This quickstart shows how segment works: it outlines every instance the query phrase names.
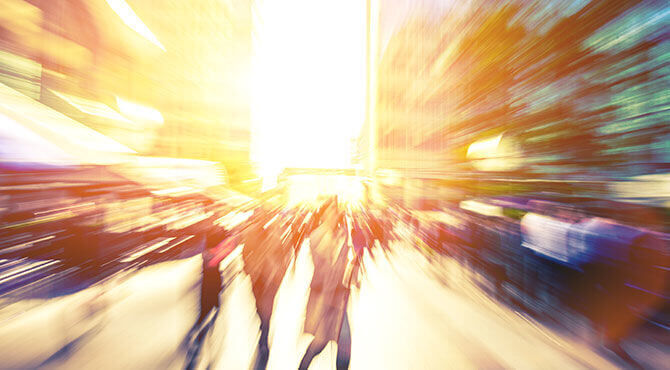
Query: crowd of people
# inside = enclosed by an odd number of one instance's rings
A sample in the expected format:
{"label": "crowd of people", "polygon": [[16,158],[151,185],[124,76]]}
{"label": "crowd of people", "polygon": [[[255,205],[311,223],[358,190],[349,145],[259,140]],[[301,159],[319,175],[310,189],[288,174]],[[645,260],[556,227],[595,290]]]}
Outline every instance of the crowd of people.
{"label": "crowd of people", "polygon": [[[561,242],[551,238],[562,225],[576,216],[563,208],[550,213],[552,218],[538,218],[537,212],[483,216],[463,209],[437,212],[443,220],[424,218],[420,212],[394,206],[383,208],[346,204],[333,197],[315,205],[302,204],[291,208],[263,203],[246,210],[246,216],[233,226],[217,227],[216,221],[208,229],[203,256],[203,271],[201,297],[201,311],[195,327],[200,328],[194,342],[197,349],[208,326],[216,315],[221,291],[227,284],[222,281],[219,264],[232,251],[240,247],[244,273],[250,277],[256,312],[260,320],[260,332],[254,365],[254,369],[265,369],[269,358],[269,333],[275,298],[287,271],[294,270],[302,247],[307,247],[314,267],[309,290],[303,332],[313,337],[299,363],[299,369],[308,369],[313,359],[332,341],[337,343],[336,365],[338,369],[348,369],[351,350],[351,335],[346,311],[351,290],[357,287],[366,271],[366,253],[372,262],[380,257],[392,257],[394,242],[400,240],[430,260],[436,255],[456,260],[463,267],[484,272],[492,282],[497,298],[502,298],[510,283],[518,284],[525,298],[536,300],[547,294],[537,284],[552,284],[551,291],[560,291],[565,285],[572,296],[589,300],[591,309],[584,314],[601,333],[606,346],[622,357],[628,356],[618,345],[628,331],[621,331],[618,324],[624,321],[626,302],[616,307],[611,304],[624,284],[624,275],[603,264],[593,263],[574,273],[553,244]],[[191,364],[197,357],[197,351],[191,351]],[[535,226],[530,226],[536,217],[542,222]],[[545,256],[538,252],[542,246],[546,246]],[[547,262],[547,255],[560,263]]]}
{"label": "crowd of people", "polygon": [[295,269],[295,260],[303,247],[308,246],[314,268],[305,315],[304,332],[311,335],[312,339],[299,365],[299,369],[307,369],[315,357],[324,350],[331,340],[337,343],[337,369],[348,369],[351,349],[351,336],[346,313],[350,290],[357,285],[365,268],[362,261],[365,249],[373,259],[381,253],[390,253],[391,228],[388,224],[392,211],[374,212],[368,209],[356,208],[338,201],[338,197],[331,197],[316,206],[301,205],[287,208],[265,204],[254,207],[248,218],[232,227],[220,227],[214,222],[207,233],[203,254],[203,261],[200,314],[187,342],[191,344],[187,367],[195,366],[199,348],[218,310],[220,292],[226,286],[220,274],[220,262],[238,246],[242,246],[241,255],[244,273],[250,277],[256,312],[260,320],[260,333],[254,365],[255,369],[265,369],[269,358],[269,333],[274,302],[282,280],[289,269]]}
{"label": "crowd of people", "polygon": [[427,218],[412,233],[425,240],[430,249],[457,259],[460,265],[481,276],[497,299],[547,321],[557,322],[584,318],[589,322],[594,336],[592,343],[601,346],[634,368],[638,365],[622,346],[623,342],[650,327],[667,331],[669,250],[666,218],[654,212],[652,208],[596,199],[542,198],[538,197],[495,197],[463,202],[438,212],[445,221]]}

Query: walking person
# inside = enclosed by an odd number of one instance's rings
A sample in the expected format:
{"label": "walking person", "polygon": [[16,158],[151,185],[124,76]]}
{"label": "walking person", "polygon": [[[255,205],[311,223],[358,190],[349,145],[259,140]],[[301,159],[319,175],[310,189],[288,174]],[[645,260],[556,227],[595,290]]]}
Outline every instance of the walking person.
{"label": "walking person", "polygon": [[322,216],[322,222],[310,235],[310,246],[314,268],[314,272],[310,287],[310,293],[307,305],[304,331],[314,336],[299,365],[299,370],[308,369],[315,356],[322,352],[331,340],[337,342],[337,369],[347,369],[349,365],[351,343],[349,325],[346,312],[351,276],[348,262],[347,233],[344,214],[337,208],[336,200],[329,203]]}
{"label": "walking person", "polygon": [[244,265],[244,270],[250,277],[252,284],[252,291],[255,298],[256,310],[261,322],[260,327],[260,336],[257,349],[257,354],[254,369],[265,369],[269,358],[269,333],[271,316],[275,298],[291,257],[290,248],[285,248],[281,241],[281,233],[278,227],[278,215],[274,217],[259,214],[255,219],[252,226],[248,229],[242,254]]}
{"label": "walking person", "polygon": [[220,265],[221,259],[217,257],[217,246],[228,237],[230,236],[226,230],[215,225],[210,218],[207,224],[208,229],[205,233],[205,248],[202,253],[203,265],[203,273],[201,288],[201,311],[198,320],[199,323],[203,321],[212,309],[219,307],[219,296],[222,286],[222,277],[219,269]]}
{"label": "walking person", "polygon": [[[222,257],[217,254],[217,248],[224,240],[230,236],[225,229],[215,226],[211,219],[206,223],[204,233],[205,239],[204,248],[202,252],[202,277],[200,295],[200,313],[193,327],[189,332],[186,338],[186,343],[190,345],[187,352],[186,365],[186,369],[191,369],[195,367],[202,345],[207,334],[218,313],[218,309],[220,305],[219,296],[222,290],[223,281],[220,270],[220,264]],[[210,318],[211,312],[214,315]]]}
{"label": "walking person", "polygon": [[292,265],[292,271],[294,274],[297,266],[297,260],[302,244],[305,239],[309,219],[309,215],[307,211],[301,208],[296,211],[296,216],[292,220],[290,226],[291,232],[289,240],[289,247],[292,247],[293,253],[293,258],[294,262]]}
{"label": "walking person", "polygon": [[351,218],[352,224],[351,234],[354,251],[353,272],[352,281],[359,281],[359,275],[364,268],[363,263],[364,251],[369,245],[369,239],[362,224],[361,225],[360,215],[354,213]]}
{"label": "walking person", "polygon": [[374,239],[372,241],[377,240],[379,243],[381,251],[385,254],[387,253],[386,242],[384,234],[383,226],[381,221],[378,217],[374,215],[370,215],[369,222],[370,229]]}

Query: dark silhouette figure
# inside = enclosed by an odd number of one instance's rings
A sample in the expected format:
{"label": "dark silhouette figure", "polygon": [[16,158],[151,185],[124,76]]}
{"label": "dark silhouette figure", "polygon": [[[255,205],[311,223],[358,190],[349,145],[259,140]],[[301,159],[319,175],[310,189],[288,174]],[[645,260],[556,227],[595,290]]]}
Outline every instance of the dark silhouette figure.
{"label": "dark silhouette figure", "polygon": [[314,267],[314,273],[310,287],[310,294],[307,305],[304,332],[313,334],[314,337],[300,363],[299,369],[308,369],[314,357],[323,351],[329,341],[333,340],[337,342],[337,369],[348,369],[351,347],[350,333],[346,312],[351,275],[348,271],[348,262],[347,233],[343,213],[337,209],[336,203],[331,203],[322,215],[323,222],[310,234],[310,245]]}
{"label": "dark silhouette figure", "polygon": [[[190,369],[195,368],[197,358],[203,342],[219,311],[220,303],[219,297],[222,290],[222,277],[219,269],[220,267],[221,258],[217,256],[217,247],[227,236],[225,230],[218,228],[208,221],[205,235],[205,243],[202,255],[202,277],[200,297],[200,312],[197,320],[186,339],[188,342],[195,335],[193,342],[189,347],[187,354],[186,369]],[[209,319],[210,313],[213,313],[213,317]]]}
{"label": "dark silhouette figure", "polygon": [[254,219],[253,224],[247,231],[242,256],[244,263],[244,269],[252,281],[252,289],[256,303],[256,310],[261,322],[260,327],[261,334],[259,340],[255,369],[265,369],[269,356],[269,345],[268,341],[270,324],[274,300],[289,263],[291,249],[283,246],[281,242],[281,231],[278,226],[280,221],[259,213]]}
{"label": "dark silhouette figure", "polygon": [[364,252],[366,248],[369,248],[370,242],[369,234],[363,225],[361,224],[360,215],[354,215],[352,218],[352,225],[351,236],[355,254],[353,264],[353,275],[352,280],[357,281],[360,274],[363,268],[363,262]]}

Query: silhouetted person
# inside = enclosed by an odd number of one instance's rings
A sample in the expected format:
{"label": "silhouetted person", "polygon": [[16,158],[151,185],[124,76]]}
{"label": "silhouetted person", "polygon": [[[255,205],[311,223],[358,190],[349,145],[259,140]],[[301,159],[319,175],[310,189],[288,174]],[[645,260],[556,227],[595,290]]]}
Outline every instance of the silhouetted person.
{"label": "silhouetted person", "polygon": [[[291,247],[293,251],[293,257],[296,262],[300,251],[301,246],[304,240],[307,227],[306,220],[307,216],[307,212],[301,209],[296,211],[296,215],[291,221],[290,226],[290,234],[288,240],[288,247]],[[294,263],[292,267],[292,271],[295,272],[296,267],[297,263]]]}
{"label": "silhouetted person", "polygon": [[369,222],[370,229],[374,239],[378,240],[382,251],[386,252],[385,241],[383,226],[380,220],[375,216],[371,215]]}
{"label": "silhouetted person", "polygon": [[290,248],[284,248],[281,242],[281,234],[276,226],[280,222],[276,220],[268,225],[273,218],[259,215],[254,220],[252,226],[248,229],[242,255],[244,263],[244,269],[251,279],[253,293],[255,298],[256,310],[261,322],[260,327],[261,334],[259,340],[255,369],[262,369],[266,368],[269,355],[269,345],[268,341],[270,324],[274,300],[286,270],[290,255]]}
{"label": "silhouetted person", "polygon": [[[200,298],[200,312],[196,322],[186,338],[187,344],[195,333],[196,336],[192,346],[187,353],[186,365],[186,369],[191,369],[196,366],[196,362],[201,346],[208,331],[218,312],[220,305],[219,297],[222,289],[222,277],[219,269],[221,258],[217,256],[217,246],[226,238],[227,234],[223,229],[214,225],[211,219],[203,224],[205,241],[202,253],[202,276]],[[214,316],[209,322],[205,322],[211,312],[214,312]]]}
{"label": "silhouetted person", "polygon": [[347,233],[343,213],[337,210],[336,203],[331,203],[323,214],[321,225],[310,234],[310,245],[314,267],[314,272],[310,287],[310,294],[307,305],[304,331],[315,335],[302,359],[298,369],[308,369],[314,357],[323,351],[329,341],[333,340],[337,342],[337,369],[348,369],[351,347],[349,324],[346,315],[346,309],[349,293],[350,275],[346,273],[348,264]]}
{"label": "silhouetted person", "polygon": [[218,237],[208,235],[205,244],[205,248],[202,253],[203,258],[202,271],[201,300],[200,313],[198,323],[202,322],[213,308],[219,307],[219,296],[222,284],[222,278],[219,269],[220,260],[218,261],[214,260],[215,249],[220,241]]}
{"label": "silhouetted person", "polygon": [[352,218],[352,228],[351,232],[352,242],[354,248],[355,256],[353,263],[354,264],[353,279],[357,280],[362,268],[362,264],[365,248],[369,247],[369,239],[365,229],[361,223],[360,216],[355,214]]}

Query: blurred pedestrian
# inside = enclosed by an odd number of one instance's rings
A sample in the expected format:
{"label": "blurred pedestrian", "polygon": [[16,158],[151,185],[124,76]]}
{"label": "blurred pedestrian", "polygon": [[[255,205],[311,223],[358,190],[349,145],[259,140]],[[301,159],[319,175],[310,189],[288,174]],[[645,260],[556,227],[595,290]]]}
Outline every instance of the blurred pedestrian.
{"label": "blurred pedestrian", "polygon": [[217,255],[217,246],[226,238],[227,234],[224,230],[216,227],[210,218],[206,223],[208,230],[205,234],[205,239],[204,248],[202,252],[202,276],[200,298],[200,312],[196,322],[186,338],[186,343],[189,343],[186,359],[186,369],[190,369],[195,368],[198,355],[205,338],[219,311],[220,303],[219,297],[222,289],[222,280],[221,273],[219,269],[221,260]]}
{"label": "blurred pedestrian", "polygon": [[337,207],[337,202],[331,202],[323,213],[321,225],[310,234],[310,245],[314,267],[314,272],[310,286],[310,293],[307,305],[304,332],[315,335],[300,363],[299,369],[307,369],[315,356],[325,349],[326,345],[332,340],[337,342],[337,356],[336,365],[338,369],[348,369],[351,347],[350,330],[346,312],[351,274],[348,261],[347,234],[344,215]]}
{"label": "blurred pedestrian", "polygon": [[260,327],[260,335],[254,369],[265,369],[269,356],[269,333],[271,316],[275,297],[287,268],[290,257],[290,248],[284,248],[281,241],[281,233],[277,225],[280,223],[276,220],[280,215],[267,214],[261,211],[254,216],[253,225],[247,230],[242,256],[244,263],[244,269],[251,279],[253,293],[255,298],[256,310],[261,322]]}
{"label": "blurred pedestrian", "polygon": [[217,259],[216,248],[228,235],[224,229],[214,225],[211,219],[206,223],[209,229],[205,233],[205,247],[202,253],[202,273],[201,296],[201,305],[200,314],[198,319],[198,323],[202,322],[213,308],[219,307],[219,296],[222,285],[222,279],[220,271],[220,265],[221,259]]}
{"label": "blurred pedestrian", "polygon": [[352,228],[351,232],[352,242],[354,249],[353,274],[352,281],[358,281],[360,272],[363,268],[363,258],[365,249],[368,248],[369,239],[364,227],[361,223],[360,216],[354,213],[353,217],[351,218],[352,222]]}
{"label": "blurred pedestrian", "polygon": [[384,230],[383,225],[380,219],[375,215],[371,215],[369,221],[370,228],[374,239],[378,241],[381,249],[385,254],[387,252],[387,248]]}

